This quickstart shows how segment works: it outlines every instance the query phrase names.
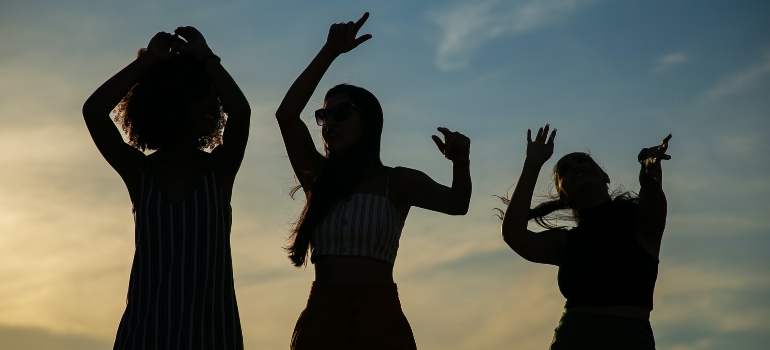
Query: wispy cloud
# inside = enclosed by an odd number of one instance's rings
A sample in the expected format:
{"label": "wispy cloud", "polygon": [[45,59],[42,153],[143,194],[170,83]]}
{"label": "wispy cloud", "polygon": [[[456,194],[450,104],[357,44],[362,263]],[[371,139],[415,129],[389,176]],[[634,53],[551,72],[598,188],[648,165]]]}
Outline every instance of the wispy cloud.
{"label": "wispy cloud", "polygon": [[579,7],[596,1],[593,0],[533,0],[522,4],[521,2],[512,5],[507,2],[492,0],[488,1],[480,1],[469,4],[459,4],[447,9],[428,13],[429,19],[441,28],[441,37],[436,56],[436,65],[443,70],[455,70],[467,67],[475,51],[488,42],[498,37],[517,35],[561,22]]}
{"label": "wispy cloud", "polygon": [[29,327],[17,327],[5,325],[0,325],[0,339],[2,339],[0,346],[4,349],[24,350],[43,349],[72,350],[91,350],[104,349],[109,347],[112,342],[102,339],[98,339],[80,335],[55,333],[43,328]]}
{"label": "wispy cloud", "polygon": [[707,97],[724,97],[738,94],[752,87],[763,79],[767,79],[770,73],[770,52],[764,54],[764,60],[760,63],[751,66],[743,70],[723,78],[713,87],[706,93]]}
{"label": "wispy cloud", "polygon": [[688,55],[685,52],[681,51],[666,54],[661,56],[656,60],[656,64],[652,71],[662,71],[667,69],[673,66],[687,62],[689,59]]}

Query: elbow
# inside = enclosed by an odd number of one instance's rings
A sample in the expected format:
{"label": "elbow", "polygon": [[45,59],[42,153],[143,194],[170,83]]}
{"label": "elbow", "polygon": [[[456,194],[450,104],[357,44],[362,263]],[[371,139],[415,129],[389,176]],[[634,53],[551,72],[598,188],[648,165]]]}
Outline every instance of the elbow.
{"label": "elbow", "polygon": [[458,216],[462,216],[467,214],[469,210],[469,202],[466,202],[465,204],[459,205],[454,206],[450,212],[449,214],[452,215]]}
{"label": "elbow", "polygon": [[93,102],[89,99],[83,104],[81,111],[82,114],[85,119],[88,119],[97,114],[95,106],[93,106]]}
{"label": "elbow", "polygon": [[280,107],[276,110],[275,115],[276,119],[280,122],[280,121],[288,119],[288,112],[287,112],[285,107],[283,106],[278,106]]}
{"label": "elbow", "polygon": [[519,242],[517,238],[514,234],[503,231],[503,240],[509,247],[520,255],[519,250]]}

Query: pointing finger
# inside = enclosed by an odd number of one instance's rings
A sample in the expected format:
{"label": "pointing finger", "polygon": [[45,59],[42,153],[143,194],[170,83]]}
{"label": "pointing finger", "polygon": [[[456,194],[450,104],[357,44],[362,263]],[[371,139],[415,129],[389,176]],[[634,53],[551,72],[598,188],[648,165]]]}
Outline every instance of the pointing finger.
{"label": "pointing finger", "polygon": [[529,128],[527,131],[527,139],[528,143],[532,143],[533,142],[531,136],[531,131]]}
{"label": "pointing finger", "polygon": [[365,12],[361,18],[357,21],[356,20],[355,27],[356,31],[362,27],[369,17],[369,12]]}

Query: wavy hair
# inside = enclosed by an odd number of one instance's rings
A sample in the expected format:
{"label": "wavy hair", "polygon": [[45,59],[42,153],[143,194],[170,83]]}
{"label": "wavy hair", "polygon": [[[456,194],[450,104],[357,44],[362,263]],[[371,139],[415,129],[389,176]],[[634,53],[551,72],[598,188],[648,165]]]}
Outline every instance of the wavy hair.
{"label": "wavy hair", "polygon": [[[156,150],[175,138],[185,123],[190,123],[190,107],[192,103],[210,94],[212,88],[212,84],[201,63],[190,55],[176,55],[171,58],[159,63],[148,71],[130,90],[117,106],[115,110],[115,121],[128,136],[128,143],[141,150]],[[199,148],[212,148],[221,143],[221,137],[225,122],[225,114],[220,101],[217,125],[208,135],[199,136]],[[141,48],[137,54],[137,58],[146,52],[146,48]]]}
{"label": "wavy hair", "polygon": [[[554,166],[552,170],[553,184],[549,189],[549,193],[544,196],[545,200],[529,210],[528,216],[528,220],[534,220],[540,226],[546,229],[565,228],[565,226],[557,224],[560,220],[570,222],[579,223],[580,219],[578,211],[570,207],[567,201],[562,195],[561,191],[557,187],[554,193],[554,189],[559,182],[558,172],[557,171],[559,162],[567,157],[579,154],[587,156],[595,165],[601,168],[591,156],[590,154],[583,152],[573,152],[562,157]],[[638,202],[638,194],[627,190],[621,185],[610,191],[610,196],[613,201],[623,201]],[[503,209],[495,208],[496,214],[502,221],[505,215]],[[510,200],[507,196],[497,196],[506,206],[510,204]]]}

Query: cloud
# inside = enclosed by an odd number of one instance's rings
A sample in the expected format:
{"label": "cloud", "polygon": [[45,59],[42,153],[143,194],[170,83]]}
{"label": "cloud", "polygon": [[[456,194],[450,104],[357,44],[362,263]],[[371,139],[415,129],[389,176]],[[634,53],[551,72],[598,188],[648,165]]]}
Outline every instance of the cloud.
{"label": "cloud", "polygon": [[41,349],[58,350],[100,350],[109,348],[111,345],[111,341],[102,340],[79,335],[65,334],[61,334],[52,332],[43,328],[29,327],[19,327],[4,325],[0,325],[0,349],[5,350],[37,350]]}
{"label": "cloud", "polygon": [[492,0],[476,2],[469,4],[460,4],[448,9],[429,13],[428,18],[441,29],[441,37],[436,56],[436,65],[443,70],[455,70],[467,67],[475,51],[488,42],[498,37],[516,35],[532,31],[546,26],[558,24],[579,7],[595,1],[589,0],[534,0],[521,4],[510,5],[506,2]]}
{"label": "cloud", "polygon": [[658,57],[655,67],[654,66],[653,71],[659,72],[669,68],[675,65],[687,62],[689,59],[688,55],[684,52],[678,52],[671,53]]}
{"label": "cloud", "polygon": [[743,70],[723,78],[717,84],[707,91],[706,96],[711,98],[724,97],[739,94],[759,83],[762,79],[766,79],[770,71],[770,53],[766,53],[764,57],[764,61],[749,67]]}

